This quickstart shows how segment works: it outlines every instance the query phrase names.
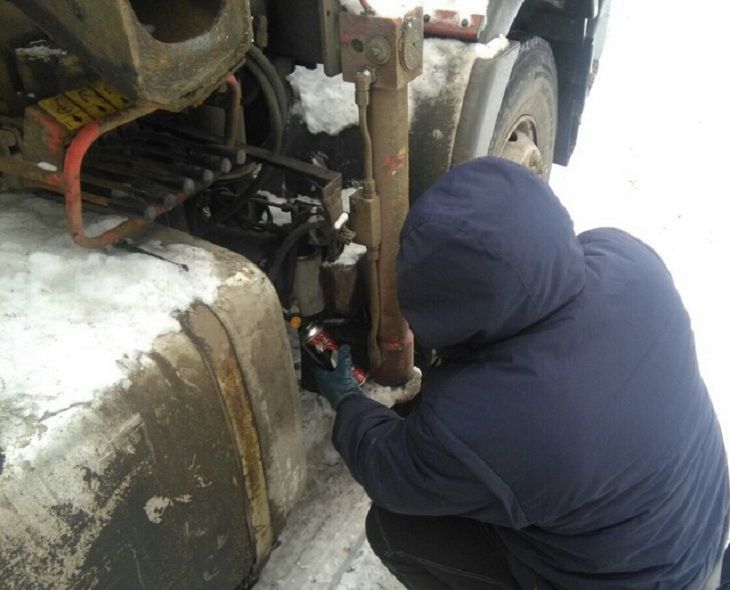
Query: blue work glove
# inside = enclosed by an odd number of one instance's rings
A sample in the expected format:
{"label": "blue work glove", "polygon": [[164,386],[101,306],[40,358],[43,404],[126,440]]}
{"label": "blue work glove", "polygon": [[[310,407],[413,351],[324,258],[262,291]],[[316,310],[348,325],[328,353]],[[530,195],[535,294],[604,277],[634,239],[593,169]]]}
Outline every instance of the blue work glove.
{"label": "blue work glove", "polygon": [[324,395],[334,409],[337,410],[340,404],[346,399],[351,397],[364,395],[357,381],[352,372],[353,368],[353,364],[350,347],[348,345],[344,345],[339,348],[338,364],[334,371],[328,371],[319,367],[314,367],[314,374],[320,393]]}

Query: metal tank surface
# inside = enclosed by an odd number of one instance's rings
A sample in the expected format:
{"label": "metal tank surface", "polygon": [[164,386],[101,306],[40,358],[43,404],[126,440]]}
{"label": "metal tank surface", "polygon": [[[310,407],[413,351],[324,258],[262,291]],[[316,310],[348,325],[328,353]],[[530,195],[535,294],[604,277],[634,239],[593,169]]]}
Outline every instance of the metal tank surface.
{"label": "metal tank surface", "polygon": [[97,395],[94,402],[73,407],[25,425],[26,436],[16,444],[33,449],[32,459],[15,464],[4,457],[0,470],[0,577],[4,589],[15,590],[34,588],[235,588],[255,580],[303,487],[306,475],[298,390],[279,302],[269,280],[250,262],[236,254],[170,229],[154,228],[147,237],[165,243],[187,243],[212,253],[221,283],[216,302],[209,306],[197,302],[179,316],[180,331],[159,337],[138,370],[123,384]]}
{"label": "metal tank surface", "polygon": [[[149,103],[168,110],[177,110],[202,101],[233,71],[240,66],[252,41],[249,0],[77,0],[12,0],[12,2],[58,43],[78,56],[83,63],[103,79],[114,83],[115,87],[134,103]],[[180,75],[180,67],[185,68],[185,76]]]}

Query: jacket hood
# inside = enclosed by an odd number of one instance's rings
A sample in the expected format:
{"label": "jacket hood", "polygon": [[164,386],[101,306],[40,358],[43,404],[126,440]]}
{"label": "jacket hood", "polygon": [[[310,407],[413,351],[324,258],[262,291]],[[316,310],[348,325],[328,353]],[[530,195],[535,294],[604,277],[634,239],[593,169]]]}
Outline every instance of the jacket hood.
{"label": "jacket hood", "polygon": [[398,290],[399,304],[419,343],[430,350],[468,343],[475,346],[492,343],[514,335],[551,314],[580,292],[585,282],[585,264],[583,251],[576,237],[571,219],[548,185],[526,168],[498,158],[482,158],[458,166],[441,178],[416,201],[404,224],[398,261]]}

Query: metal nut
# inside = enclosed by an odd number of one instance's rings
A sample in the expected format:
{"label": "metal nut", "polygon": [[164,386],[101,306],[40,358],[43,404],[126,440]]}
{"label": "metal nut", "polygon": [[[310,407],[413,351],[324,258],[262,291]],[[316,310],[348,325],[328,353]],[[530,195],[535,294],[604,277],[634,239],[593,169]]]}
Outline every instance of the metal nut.
{"label": "metal nut", "polygon": [[393,51],[392,50],[388,41],[384,36],[378,36],[368,39],[365,50],[368,58],[371,62],[377,65],[383,65],[389,62]]}

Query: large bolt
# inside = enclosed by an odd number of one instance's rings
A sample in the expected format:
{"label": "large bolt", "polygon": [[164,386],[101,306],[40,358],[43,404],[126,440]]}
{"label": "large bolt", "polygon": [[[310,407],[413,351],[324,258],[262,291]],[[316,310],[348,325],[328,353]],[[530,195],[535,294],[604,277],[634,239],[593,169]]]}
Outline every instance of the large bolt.
{"label": "large bolt", "polygon": [[384,36],[377,36],[368,39],[366,46],[366,55],[371,62],[377,65],[384,65],[390,60],[392,52],[389,42]]}

